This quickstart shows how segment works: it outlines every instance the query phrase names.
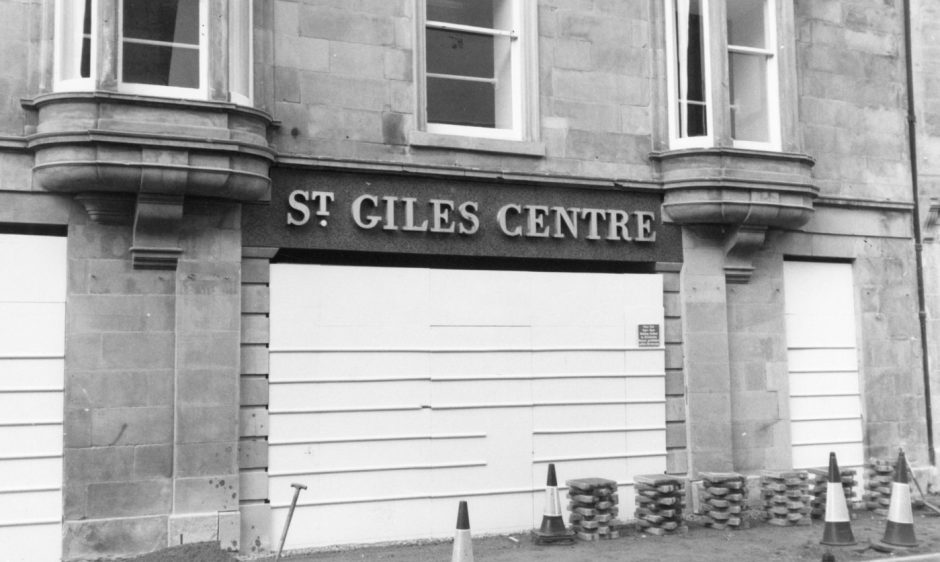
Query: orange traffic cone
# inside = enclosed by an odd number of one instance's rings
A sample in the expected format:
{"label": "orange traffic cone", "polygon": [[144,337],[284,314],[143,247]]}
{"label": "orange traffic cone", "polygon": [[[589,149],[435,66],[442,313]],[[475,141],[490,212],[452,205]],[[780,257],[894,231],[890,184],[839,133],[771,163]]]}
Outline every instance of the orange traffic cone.
{"label": "orange traffic cone", "polygon": [[893,546],[912,547],[918,545],[914,532],[910,490],[907,473],[907,462],[902,449],[899,454],[891,489],[891,495],[885,532],[882,542]]}
{"label": "orange traffic cone", "polygon": [[560,506],[555,468],[554,464],[549,464],[546,487],[546,496],[542,522],[539,530],[535,531],[536,541],[549,543],[570,542],[574,541],[574,532],[566,529]]}
{"label": "orange traffic cone", "polygon": [[845,546],[857,544],[851,528],[849,516],[841,479],[841,474],[838,467],[835,452],[830,453],[826,504],[824,534],[820,544],[836,546]]}
{"label": "orange traffic cone", "polygon": [[459,501],[458,514],[455,538],[452,555],[452,562],[473,562],[473,554],[468,511],[468,506],[466,501]]}

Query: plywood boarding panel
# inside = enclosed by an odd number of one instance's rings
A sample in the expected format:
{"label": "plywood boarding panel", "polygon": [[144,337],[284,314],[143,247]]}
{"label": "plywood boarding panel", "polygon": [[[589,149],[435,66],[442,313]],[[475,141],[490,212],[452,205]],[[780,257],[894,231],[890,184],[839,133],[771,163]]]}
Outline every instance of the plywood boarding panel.
{"label": "plywood boarding panel", "polygon": [[[318,532],[289,536],[287,548],[451,536],[458,498],[470,497],[474,532],[498,532],[530,528],[539,521],[547,461],[570,470],[565,477],[602,476],[630,485],[632,474],[665,470],[664,349],[637,347],[637,323],[662,324],[662,278],[657,275],[612,275],[277,265],[272,266],[271,347],[270,494],[273,510],[272,528],[279,529],[291,497],[290,481],[309,484],[293,523]],[[347,525],[348,520],[370,520],[370,525]],[[446,514],[443,519],[427,515],[428,509]]]}
{"label": "plywood boarding panel", "polygon": [[62,487],[64,344],[65,308],[67,273],[66,242],[64,238],[0,234],[0,262],[14,266],[0,271],[0,452],[0,540],[4,543],[4,560],[56,560],[62,556]]}
{"label": "plywood boarding panel", "polygon": [[827,465],[830,452],[835,452],[841,468],[860,468],[864,460],[861,404],[856,343],[856,332],[852,265],[846,264],[807,262],[784,262],[784,275],[789,375],[791,432],[793,464],[797,468],[823,467]]}

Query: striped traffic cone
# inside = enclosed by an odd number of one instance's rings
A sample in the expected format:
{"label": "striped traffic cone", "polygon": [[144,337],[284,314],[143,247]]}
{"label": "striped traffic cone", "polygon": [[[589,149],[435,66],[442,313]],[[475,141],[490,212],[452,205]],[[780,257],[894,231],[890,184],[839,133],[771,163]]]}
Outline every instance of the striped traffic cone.
{"label": "striped traffic cone", "polygon": [[566,542],[573,542],[574,532],[566,529],[560,506],[555,468],[554,464],[549,464],[546,486],[546,496],[542,522],[539,530],[535,531],[536,541],[549,543]]}
{"label": "striped traffic cone", "polygon": [[820,544],[835,546],[845,546],[857,544],[851,528],[849,516],[841,479],[841,474],[838,467],[835,452],[830,453],[825,516],[824,534]]}
{"label": "striped traffic cone", "polygon": [[466,501],[460,501],[459,504],[455,538],[452,555],[452,562],[473,562],[473,554],[468,511],[468,506]]}
{"label": "striped traffic cone", "polygon": [[910,490],[907,473],[907,462],[902,449],[899,454],[894,477],[891,487],[891,494],[885,532],[882,542],[893,546],[910,547],[916,546],[917,542],[914,532]]}

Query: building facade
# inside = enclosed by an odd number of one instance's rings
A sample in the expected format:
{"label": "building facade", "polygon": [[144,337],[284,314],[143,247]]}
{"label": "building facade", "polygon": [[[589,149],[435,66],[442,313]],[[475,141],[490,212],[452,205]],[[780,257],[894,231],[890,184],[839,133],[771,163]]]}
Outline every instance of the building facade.
{"label": "building facade", "polygon": [[854,0],[0,0],[0,92],[0,330],[0,475],[0,532],[16,557],[79,560],[148,552],[172,545],[216,540],[225,549],[260,555],[275,549],[297,483],[302,483],[288,549],[451,536],[455,503],[469,498],[476,532],[505,532],[537,525],[547,463],[555,463],[561,479],[594,476],[617,479],[625,505],[631,504],[634,474],[823,467],[834,450],[845,467],[904,451],[921,467],[933,466],[940,307],[940,251],[936,243],[940,95],[932,56],[940,10],[927,0],[872,3]]}

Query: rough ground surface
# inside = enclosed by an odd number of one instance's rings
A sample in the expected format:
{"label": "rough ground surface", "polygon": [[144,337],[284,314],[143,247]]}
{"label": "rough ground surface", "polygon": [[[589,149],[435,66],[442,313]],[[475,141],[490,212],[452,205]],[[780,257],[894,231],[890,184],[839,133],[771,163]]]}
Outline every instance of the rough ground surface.
{"label": "rough ground surface", "polygon": [[[687,535],[660,537],[631,533],[614,540],[587,543],[579,542],[569,546],[537,546],[525,535],[478,537],[473,540],[474,560],[480,561],[557,562],[609,561],[654,562],[668,561],[741,562],[757,561],[764,562],[820,561],[825,551],[831,551],[837,561],[871,560],[890,557],[891,554],[876,551],[869,546],[869,540],[879,540],[884,536],[885,521],[862,510],[851,525],[858,544],[850,547],[827,547],[820,545],[824,524],[816,520],[811,526],[782,528],[769,525],[758,519],[751,520],[751,528],[737,531],[718,531],[700,526],[692,516]],[[452,546],[449,542],[404,546],[400,545],[305,553],[286,553],[281,559],[290,562],[353,562],[372,561],[437,562],[450,559]],[[127,560],[137,562],[235,562],[237,557],[218,550],[216,545],[201,544],[173,548]],[[895,550],[895,556],[940,552],[940,518],[925,509],[914,511],[915,533],[920,544],[917,548]],[[273,556],[251,559],[261,562],[273,561]],[[932,503],[940,503],[940,498],[933,498]]]}

